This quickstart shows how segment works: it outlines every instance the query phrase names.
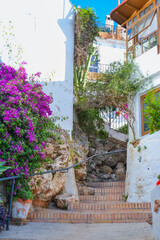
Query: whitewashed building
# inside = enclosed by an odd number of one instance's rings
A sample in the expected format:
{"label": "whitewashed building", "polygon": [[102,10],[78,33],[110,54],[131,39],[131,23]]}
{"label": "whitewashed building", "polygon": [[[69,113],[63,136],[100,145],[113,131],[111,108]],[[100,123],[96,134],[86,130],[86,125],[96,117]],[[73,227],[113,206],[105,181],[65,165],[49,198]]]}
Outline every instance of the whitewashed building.
{"label": "whitewashed building", "polygon": [[146,106],[144,102],[147,92],[152,86],[158,93],[160,90],[160,45],[160,27],[159,23],[160,13],[160,0],[125,0],[111,12],[111,18],[126,29],[127,53],[130,53],[134,57],[146,79],[149,77],[151,81],[151,84],[146,83],[145,89],[138,93],[135,98],[133,104],[135,119],[134,130],[135,128],[136,139],[140,140],[139,144],[135,147],[130,143],[133,141],[132,133],[129,134],[129,139],[127,157],[127,166],[126,189],[126,194],[129,202],[150,202],[150,192],[155,186],[157,181],[157,177],[160,173],[160,131],[154,133],[150,136],[148,127],[144,120],[143,111]]}
{"label": "whitewashed building", "polygon": [[[71,132],[73,123],[73,61],[74,39],[74,15],[73,8],[69,0],[45,0],[47,1],[39,0],[30,0],[26,1],[22,0],[6,0],[4,1],[0,0],[0,19],[1,23],[0,27],[1,29],[8,24],[11,19],[15,33],[16,44],[19,43],[23,50],[22,56],[22,60],[27,62],[26,69],[30,74],[38,72],[42,72],[41,81],[48,81],[48,84],[44,89],[46,93],[52,93],[54,101],[51,108],[56,116],[68,117],[68,119],[60,123],[61,127]],[[6,50],[1,40],[0,55],[1,53],[1,60],[6,63],[14,65],[6,56]],[[50,81],[47,80],[50,78]]]}

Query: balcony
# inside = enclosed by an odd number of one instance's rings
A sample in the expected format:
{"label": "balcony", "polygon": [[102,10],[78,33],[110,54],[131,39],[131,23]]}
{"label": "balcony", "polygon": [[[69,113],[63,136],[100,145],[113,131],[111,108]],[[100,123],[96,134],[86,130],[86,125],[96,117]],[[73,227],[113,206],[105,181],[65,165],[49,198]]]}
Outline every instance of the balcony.
{"label": "balcony", "polygon": [[127,39],[125,37],[124,29],[120,26],[111,25],[107,24],[99,24],[100,31],[99,32],[99,37],[105,39],[110,39],[123,40]]}
{"label": "balcony", "polygon": [[109,65],[110,64],[100,64],[96,63],[96,64],[91,65],[89,69],[88,81],[89,80],[97,80],[99,76],[101,73],[105,73],[106,71],[107,69],[108,71]]}

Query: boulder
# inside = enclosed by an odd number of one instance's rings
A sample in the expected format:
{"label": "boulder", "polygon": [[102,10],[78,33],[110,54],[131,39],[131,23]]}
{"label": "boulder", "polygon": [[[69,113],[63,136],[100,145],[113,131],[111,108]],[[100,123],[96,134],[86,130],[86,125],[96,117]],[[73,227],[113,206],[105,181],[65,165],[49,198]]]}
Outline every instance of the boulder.
{"label": "boulder", "polygon": [[124,168],[117,168],[115,173],[117,180],[125,180],[126,173]]}
{"label": "boulder", "polygon": [[86,168],[81,168],[79,169],[75,169],[75,174],[76,180],[80,181],[85,180],[85,179],[87,175]]}
{"label": "boulder", "polygon": [[77,182],[78,191],[79,195],[94,195],[95,191],[95,189],[91,187],[84,186],[78,183]]}
{"label": "boulder", "polygon": [[[51,173],[42,175],[34,176],[31,181],[31,184],[33,181],[32,188],[33,190],[34,188],[35,199],[34,197],[33,204],[34,206],[43,207],[47,207],[49,203],[53,198],[55,196],[61,192],[64,189],[66,177],[65,173],[62,173],[58,172],[53,176]],[[43,170],[46,171],[46,169]]]}
{"label": "boulder", "polygon": [[119,162],[116,167],[116,169],[125,169],[125,167],[123,163]]}
{"label": "boulder", "polygon": [[101,167],[101,171],[106,174],[107,173],[108,174],[112,174],[113,172],[112,168],[106,165],[105,165]]}
{"label": "boulder", "polygon": [[56,202],[57,206],[58,207],[62,209],[67,209],[69,203],[73,203],[71,204],[78,202],[78,201],[75,197],[74,195],[65,193],[60,195],[59,195],[54,198],[55,202]]}

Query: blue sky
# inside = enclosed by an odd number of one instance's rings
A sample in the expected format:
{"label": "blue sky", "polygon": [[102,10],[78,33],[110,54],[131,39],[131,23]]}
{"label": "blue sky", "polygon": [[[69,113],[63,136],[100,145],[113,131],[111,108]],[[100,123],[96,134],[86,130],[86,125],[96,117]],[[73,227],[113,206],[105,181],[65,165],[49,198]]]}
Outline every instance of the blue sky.
{"label": "blue sky", "polygon": [[81,8],[90,7],[92,7],[96,13],[97,16],[99,17],[99,21],[103,23],[105,23],[105,19],[106,15],[109,15],[112,10],[117,6],[117,0],[70,0],[70,2],[76,6],[81,6]]}

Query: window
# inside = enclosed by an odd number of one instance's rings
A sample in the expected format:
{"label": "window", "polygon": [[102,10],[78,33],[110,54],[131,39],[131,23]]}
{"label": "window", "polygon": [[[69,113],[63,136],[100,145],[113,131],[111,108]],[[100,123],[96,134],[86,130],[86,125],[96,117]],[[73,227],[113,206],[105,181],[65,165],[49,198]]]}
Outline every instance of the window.
{"label": "window", "polygon": [[149,50],[149,38],[145,38],[147,39],[143,40],[142,45],[143,53],[144,53]]}
{"label": "window", "polygon": [[134,28],[129,29],[128,32],[128,38],[130,39],[132,38],[139,33],[145,28],[149,27],[149,25],[151,25],[152,20],[155,13],[155,11],[152,11],[152,12],[137,22],[133,27]]}
{"label": "window", "polygon": [[137,17],[136,15],[133,19],[133,23],[135,23],[137,21]]}
{"label": "window", "polygon": [[149,5],[149,12],[152,8],[153,9],[153,3]]}
{"label": "window", "polygon": [[156,5],[159,5],[160,4],[160,0],[156,0]]}
{"label": "window", "polygon": [[142,10],[139,14],[139,18],[141,18],[143,16],[143,12]]}
{"label": "window", "polygon": [[144,10],[144,14],[146,14],[148,12],[148,8],[147,6]]}
{"label": "window", "polygon": [[141,55],[142,54],[142,50],[141,43],[137,43],[139,44],[135,45],[135,57],[137,57]]}
{"label": "window", "polygon": [[132,25],[132,21],[131,19],[128,23],[128,27],[130,27]]}
{"label": "window", "polygon": [[150,48],[151,48],[157,45],[157,36],[158,35],[154,34],[150,36]]}
{"label": "window", "polygon": [[155,9],[153,10],[152,10],[145,15],[143,13],[143,15],[131,28],[127,30],[128,39],[128,43],[127,45],[128,47],[127,52],[132,51],[133,56],[136,57],[140,56],[141,54],[146,52],[147,51],[151,48],[157,45],[157,31],[158,27],[157,20],[157,13]]}
{"label": "window", "polygon": [[[145,94],[140,97],[141,109],[141,132],[142,136],[143,136],[149,133],[150,131],[148,125],[148,123],[146,123],[146,119],[145,117],[144,110],[146,109],[147,105],[144,100],[145,100],[145,99],[147,95],[148,94]],[[160,87],[156,89],[155,90],[155,94],[156,96],[159,92],[160,94]]]}
{"label": "window", "polygon": [[98,73],[98,57],[97,56],[98,52],[94,53],[96,54],[96,56],[92,56],[91,61],[92,65],[91,63],[89,70],[91,72]]}

